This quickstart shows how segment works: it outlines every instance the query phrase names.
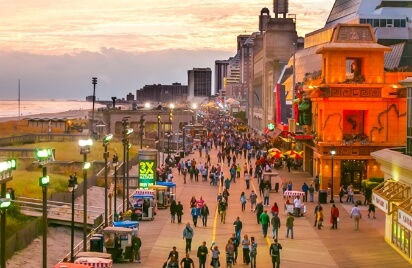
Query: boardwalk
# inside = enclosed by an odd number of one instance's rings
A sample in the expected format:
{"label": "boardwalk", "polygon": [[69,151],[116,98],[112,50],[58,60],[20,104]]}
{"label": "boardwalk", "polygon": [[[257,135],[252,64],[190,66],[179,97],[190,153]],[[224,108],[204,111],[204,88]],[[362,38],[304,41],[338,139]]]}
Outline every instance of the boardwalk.
{"label": "boardwalk", "polygon": [[[286,216],[282,209],[280,215],[282,225],[280,229],[279,240],[283,247],[281,254],[281,267],[288,267],[407,267],[411,265],[386,243],[383,238],[384,226],[384,214],[378,210],[376,214],[377,219],[368,219],[366,207],[362,207],[363,217],[361,221],[359,231],[353,230],[353,222],[348,215],[352,206],[348,204],[335,203],[340,211],[339,230],[331,230],[329,220],[331,204],[323,204],[325,215],[325,226],[321,231],[313,227],[314,217],[313,212],[315,203],[307,203],[308,212],[305,217],[295,219],[294,240],[285,238],[286,229],[284,225]],[[216,212],[216,196],[221,189],[215,186],[210,186],[208,182],[189,182],[183,185],[183,180],[174,168],[174,181],[177,185],[177,200],[182,202],[184,209],[183,224],[170,223],[169,210],[159,210],[155,220],[140,223],[140,233],[143,243],[141,264],[129,263],[115,264],[114,267],[151,267],[156,268],[162,266],[173,246],[177,246],[180,256],[184,256],[185,241],[181,238],[185,222],[191,222],[189,203],[191,196],[198,198],[202,195],[211,212],[207,227],[195,227],[191,256],[198,268],[198,261],[196,257],[196,250],[202,241],[206,241],[208,248],[214,240],[222,252],[227,241],[234,231],[233,223],[238,215],[243,223],[242,235],[254,236],[258,244],[257,267],[271,267],[271,259],[269,255],[269,246],[273,239],[263,237],[260,225],[256,221],[256,214],[250,211],[250,204],[247,203],[246,211],[242,212],[239,200],[240,193],[244,190],[248,197],[251,190],[246,190],[245,183],[242,177],[231,184],[226,224],[221,223]],[[293,170],[289,173],[285,170],[278,171],[281,177],[292,181],[295,190],[300,190],[303,182],[310,184],[312,179],[302,172]],[[281,193],[271,193],[270,204],[277,202],[282,208],[283,198]],[[217,152],[214,148],[211,152],[212,164],[217,165]],[[200,158],[198,152],[187,157],[194,158],[203,163],[205,158]],[[237,266],[243,267],[242,254],[240,250]],[[251,186],[258,193],[257,180],[253,179]],[[225,255],[224,252],[221,256],[221,267],[225,267]],[[225,175],[229,174],[227,164],[222,164]],[[238,159],[239,164],[243,167],[244,159]],[[364,196],[357,196],[359,200]],[[264,208],[270,210],[270,206]],[[338,196],[334,199],[339,201]]]}

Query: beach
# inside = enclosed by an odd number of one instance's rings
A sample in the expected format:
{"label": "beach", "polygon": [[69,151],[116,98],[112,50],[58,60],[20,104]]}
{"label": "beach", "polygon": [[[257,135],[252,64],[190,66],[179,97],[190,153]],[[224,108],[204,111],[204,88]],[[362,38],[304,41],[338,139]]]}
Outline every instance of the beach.
{"label": "beach", "polygon": [[35,114],[18,117],[19,116],[9,117],[0,117],[0,123],[5,122],[15,121],[16,122],[20,120],[24,120],[36,118],[46,118],[50,119],[55,118],[79,119],[87,119],[88,113],[92,109],[87,109],[89,110],[70,110],[62,112],[54,113],[45,113]]}

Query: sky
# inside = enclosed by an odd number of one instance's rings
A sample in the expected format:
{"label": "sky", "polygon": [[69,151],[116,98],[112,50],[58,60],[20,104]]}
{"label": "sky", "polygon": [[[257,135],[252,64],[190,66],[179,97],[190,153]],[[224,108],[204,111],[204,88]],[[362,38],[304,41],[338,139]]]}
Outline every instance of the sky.
{"label": "sky", "polygon": [[[113,96],[124,99],[128,93],[135,94],[136,90],[152,84],[169,84],[177,82],[187,86],[187,69],[210,67],[214,71],[214,61],[227,59],[236,54],[236,37],[241,34],[249,34],[258,31],[258,19],[262,8],[266,7],[273,13],[273,0],[174,0],[35,0],[0,0],[0,100],[13,100],[18,98],[18,80],[20,79],[21,100],[54,99],[84,100],[86,96],[93,94],[92,77],[97,77],[96,98],[102,100],[108,100]],[[299,37],[323,27],[335,0],[289,0],[289,14],[296,14],[297,29]]]}

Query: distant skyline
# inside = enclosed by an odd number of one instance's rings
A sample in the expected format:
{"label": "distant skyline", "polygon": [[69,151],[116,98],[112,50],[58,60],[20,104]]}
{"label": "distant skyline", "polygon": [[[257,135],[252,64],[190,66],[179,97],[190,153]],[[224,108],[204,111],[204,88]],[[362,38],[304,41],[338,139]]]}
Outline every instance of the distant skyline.
{"label": "distant skyline", "polygon": [[[175,82],[187,85],[187,69],[208,67],[214,70],[214,61],[228,58],[236,54],[236,36],[242,34],[250,34],[258,30],[258,20],[261,9],[267,7],[273,14],[273,0],[211,0],[207,1],[187,0],[170,1],[166,0],[96,0],[82,1],[78,0],[66,1],[38,0],[34,1],[12,0],[0,0],[0,89],[1,99],[17,99],[18,78],[21,80],[21,99],[76,99],[83,100],[93,92],[92,77],[97,77],[96,95],[98,99],[108,99],[112,96],[123,98],[148,84],[171,84]],[[303,36],[307,33],[323,27],[335,0],[310,1],[306,0],[289,0],[289,14],[296,14],[298,35]]]}

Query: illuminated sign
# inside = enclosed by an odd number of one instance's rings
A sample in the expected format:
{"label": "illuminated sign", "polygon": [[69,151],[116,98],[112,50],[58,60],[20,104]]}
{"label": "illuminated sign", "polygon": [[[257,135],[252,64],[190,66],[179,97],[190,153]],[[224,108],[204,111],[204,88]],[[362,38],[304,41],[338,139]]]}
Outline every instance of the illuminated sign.
{"label": "illuminated sign", "polygon": [[373,193],[372,198],[372,203],[377,207],[383,211],[387,214],[388,212],[388,204],[387,200],[384,199],[377,195],[378,194]]}
{"label": "illuminated sign", "polygon": [[296,140],[311,140],[313,139],[313,135],[295,135],[294,138]]}
{"label": "illuminated sign", "polygon": [[274,123],[270,122],[269,124],[268,122],[268,129],[271,131],[273,131],[275,127]]}
{"label": "illuminated sign", "polygon": [[139,167],[139,188],[142,189],[147,189],[150,185],[154,185],[155,183],[155,161],[153,160],[140,160]]}
{"label": "illuminated sign", "polygon": [[398,222],[406,228],[411,231],[412,231],[412,217],[401,209],[399,209],[398,212]]}

